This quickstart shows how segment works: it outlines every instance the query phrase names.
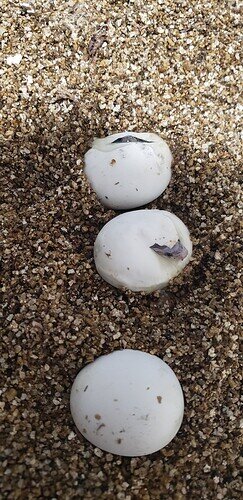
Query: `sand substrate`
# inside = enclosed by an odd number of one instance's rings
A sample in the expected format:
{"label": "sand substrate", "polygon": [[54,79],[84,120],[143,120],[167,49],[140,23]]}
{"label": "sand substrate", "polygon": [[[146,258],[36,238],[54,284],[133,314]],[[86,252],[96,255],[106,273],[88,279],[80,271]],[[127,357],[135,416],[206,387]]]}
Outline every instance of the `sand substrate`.
{"label": "sand substrate", "polygon": [[[4,220],[3,299],[4,325],[2,340],[1,368],[4,381],[1,404],[4,416],[2,425],[3,471],[2,499],[114,499],[123,500],[240,499],[239,459],[240,431],[238,344],[239,333],[240,247],[239,215],[240,131],[240,18],[238,2],[221,0],[161,1],[83,1],[11,2],[3,0],[1,33],[3,41],[1,73],[1,188],[3,195],[2,216]],[[93,243],[101,227],[116,214],[102,207],[88,186],[83,174],[83,155],[94,137],[125,130],[158,132],[170,145],[174,156],[173,179],[165,193],[148,207],[171,210],[189,226],[194,246],[193,259],[183,274],[164,291],[145,296],[116,290],[104,282],[96,272],[92,254]],[[165,449],[148,457],[120,458],[96,449],[76,433],[69,409],[69,394],[73,379],[82,366],[102,354],[121,348],[136,348],[160,356],[173,368],[183,387],[185,398],[185,417],[178,435]]]}

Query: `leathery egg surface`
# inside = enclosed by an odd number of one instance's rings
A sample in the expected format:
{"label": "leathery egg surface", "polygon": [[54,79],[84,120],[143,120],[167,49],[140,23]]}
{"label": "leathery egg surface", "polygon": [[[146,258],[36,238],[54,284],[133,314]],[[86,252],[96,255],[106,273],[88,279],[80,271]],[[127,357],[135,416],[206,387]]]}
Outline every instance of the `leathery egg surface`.
{"label": "leathery egg surface", "polygon": [[102,204],[110,208],[117,209],[129,209],[141,206],[152,201],[156,198],[166,189],[171,177],[171,170],[172,156],[169,147],[166,142],[157,135],[152,133],[143,133],[125,132],[123,133],[115,134],[102,139],[95,139],[90,150],[85,154],[85,173],[93,189],[96,193]]}
{"label": "leathery egg surface", "polygon": [[135,291],[142,291],[149,292],[166,286],[170,280],[180,273],[190,260],[192,249],[192,245],[187,227],[177,216],[169,212],[153,209],[155,210],[142,210],[124,213],[114,218],[105,225],[98,234],[94,246],[94,257],[97,270],[104,280],[118,288],[125,288]]}
{"label": "leathery egg surface", "polygon": [[108,452],[125,456],[138,456],[150,454],[166,446],[178,432],[183,418],[184,402],[181,386],[173,370],[158,357],[141,351],[128,349],[114,352],[100,357],[80,371],[73,384],[71,392],[71,412],[77,428],[92,444]]}

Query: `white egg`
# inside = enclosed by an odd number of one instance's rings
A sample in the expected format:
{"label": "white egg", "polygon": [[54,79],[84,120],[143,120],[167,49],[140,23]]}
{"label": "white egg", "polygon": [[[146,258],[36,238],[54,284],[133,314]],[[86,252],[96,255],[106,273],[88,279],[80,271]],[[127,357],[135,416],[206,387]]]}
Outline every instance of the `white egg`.
{"label": "white egg", "polygon": [[93,445],[111,453],[127,456],[139,456],[152,453],[164,447],[174,438],[180,427],[183,418],[184,406],[183,394],[179,381],[171,368],[158,357],[138,350],[121,350],[101,357],[81,370],[73,383],[70,402],[72,415],[77,428]]}
{"label": "white egg", "polygon": [[114,218],[105,225],[99,233],[94,244],[94,255],[95,263],[98,273],[110,284],[118,288],[125,288],[135,291],[144,291],[148,292],[165,287],[172,278],[179,274],[189,261],[192,253],[192,245],[187,227],[177,216],[166,211],[154,210],[140,210],[122,214]]}
{"label": "white egg", "polygon": [[171,170],[172,156],[168,145],[158,135],[151,133],[142,133],[126,132],[109,136],[103,139],[95,139],[90,150],[85,154],[85,173],[92,187],[103,205],[115,209],[129,209],[141,206],[152,201],[156,198],[166,189],[171,177]]}

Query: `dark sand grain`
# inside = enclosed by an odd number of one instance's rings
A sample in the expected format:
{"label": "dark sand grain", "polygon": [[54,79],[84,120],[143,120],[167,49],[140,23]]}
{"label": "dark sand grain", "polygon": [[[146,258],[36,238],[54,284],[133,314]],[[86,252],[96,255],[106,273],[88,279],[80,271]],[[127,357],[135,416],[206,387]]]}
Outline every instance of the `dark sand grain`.
{"label": "dark sand grain", "polygon": [[[238,364],[240,267],[239,188],[240,158],[240,15],[238,2],[221,0],[161,1],[57,1],[25,3],[3,0],[1,33],[3,41],[1,73],[1,149],[4,233],[3,292],[4,329],[1,368],[4,379],[1,405],[3,412],[2,431],[3,466],[2,498],[17,499],[28,498],[148,500],[240,499],[239,424],[240,411],[239,402],[240,373]],[[119,292],[103,282],[95,270],[91,248],[99,229],[116,214],[104,209],[90,191],[83,174],[83,156],[92,138],[125,129],[157,132],[170,143],[174,156],[173,179],[165,194],[149,206],[173,211],[189,225],[194,245],[193,259],[185,271],[166,291],[147,296]],[[98,356],[118,348],[138,348],[160,356],[175,370],[183,386],[186,402],[184,423],[174,441],[155,455],[137,458],[121,458],[101,451],[76,434],[69,408],[69,395],[72,381],[81,367]]]}

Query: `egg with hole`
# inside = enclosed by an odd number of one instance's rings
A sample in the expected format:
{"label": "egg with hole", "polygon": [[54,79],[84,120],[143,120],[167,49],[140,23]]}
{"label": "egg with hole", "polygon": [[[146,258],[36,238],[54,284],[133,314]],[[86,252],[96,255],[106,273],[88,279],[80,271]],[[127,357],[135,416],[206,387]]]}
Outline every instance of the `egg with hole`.
{"label": "egg with hole", "polygon": [[102,204],[113,209],[129,209],[141,206],[150,202],[159,196],[166,189],[171,177],[171,171],[172,155],[169,147],[166,142],[157,135],[153,133],[143,133],[125,132],[123,133],[115,134],[102,139],[95,139],[90,150],[85,154],[85,173],[89,181],[91,186],[96,193]]}
{"label": "egg with hole", "polygon": [[180,428],[183,417],[184,407],[183,393],[179,382],[173,370],[163,361],[159,357],[137,350],[128,350],[113,351],[115,352],[100,357],[82,369],[77,376],[72,386],[70,402],[72,416],[76,426],[80,433],[95,446],[110,453],[126,456],[138,456],[150,454],[157,451],[167,445],[174,437]]}
{"label": "egg with hole", "polygon": [[176,216],[168,211],[155,210],[142,210],[124,213],[114,218],[105,225],[98,234],[94,246],[94,257],[97,270],[104,280],[113,286],[121,289],[125,288],[134,291],[143,291],[148,292],[165,287],[171,279],[178,275],[189,262],[192,252],[192,244],[187,226]]}

